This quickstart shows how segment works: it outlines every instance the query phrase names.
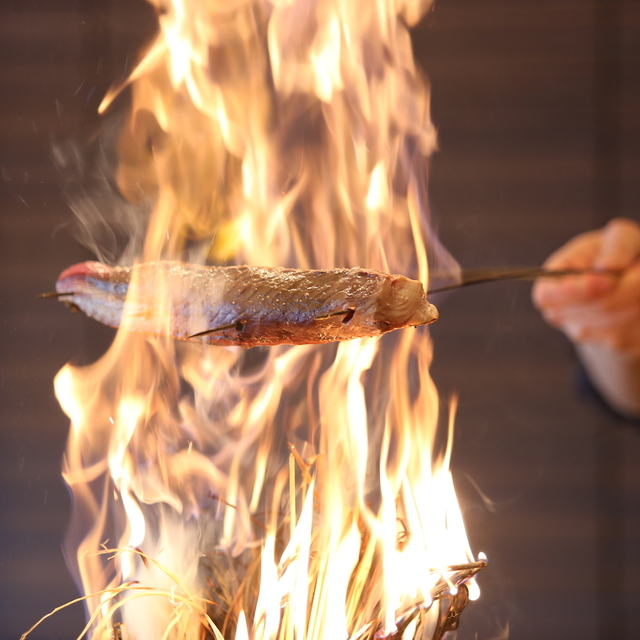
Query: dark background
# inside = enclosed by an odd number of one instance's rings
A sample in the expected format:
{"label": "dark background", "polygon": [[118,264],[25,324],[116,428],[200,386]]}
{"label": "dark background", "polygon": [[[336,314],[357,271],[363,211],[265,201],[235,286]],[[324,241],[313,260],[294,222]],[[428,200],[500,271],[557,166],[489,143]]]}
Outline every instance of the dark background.
{"label": "dark background", "polygon": [[[529,302],[530,284],[500,283],[457,292],[440,301],[441,319],[434,327],[435,353],[434,376],[444,399],[457,390],[461,397],[453,464],[473,549],[486,552],[491,562],[480,579],[484,595],[464,612],[460,640],[490,640],[508,627],[513,640],[640,638],[640,427],[619,421],[579,392],[574,357],[564,337],[545,326]],[[535,265],[575,233],[601,226],[614,215],[640,216],[640,4],[634,0],[438,0],[435,9],[413,33],[416,56],[432,82],[432,117],[439,129],[440,148],[431,166],[431,203],[442,239],[465,267]],[[0,640],[16,639],[43,614],[78,595],[64,564],[61,545],[71,506],[59,470],[69,424],[53,397],[52,378],[66,361],[90,362],[105,350],[113,333],[51,301],[35,300],[34,295],[51,289],[58,273],[69,264],[92,257],[73,240],[69,231],[72,216],[62,191],[62,180],[51,159],[54,145],[90,137],[97,127],[96,107],[110,83],[128,75],[140,45],[154,33],[153,14],[145,4],[131,0],[37,2],[33,0],[0,5],[0,303]],[[83,622],[82,609],[77,606],[61,613],[31,637],[51,640],[76,637]]]}

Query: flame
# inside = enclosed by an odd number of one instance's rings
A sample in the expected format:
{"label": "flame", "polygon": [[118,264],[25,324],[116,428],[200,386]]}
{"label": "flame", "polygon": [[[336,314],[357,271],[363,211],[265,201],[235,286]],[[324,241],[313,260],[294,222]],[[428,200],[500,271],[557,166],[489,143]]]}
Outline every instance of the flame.
{"label": "flame", "polygon": [[[383,637],[394,633],[402,616],[421,609],[403,634],[432,633],[438,615],[429,609],[436,584],[449,580],[449,594],[456,594],[450,566],[473,561],[449,470],[452,416],[445,451],[438,444],[438,396],[428,371],[433,349],[425,329],[330,345],[249,350],[182,344],[127,332],[125,321],[107,355],[89,367],[64,366],[55,379],[56,395],[72,423],[63,473],[75,497],[69,545],[76,553],[70,561],[88,597],[94,637],[122,637],[120,622],[131,638],[195,638],[206,632],[218,639],[303,639]],[[230,263],[303,268],[368,267],[428,280],[428,258],[438,247],[427,225],[427,158],[435,146],[427,85],[415,71],[408,29],[429,7],[429,1],[337,0],[172,0],[170,6],[156,0],[160,34],[129,80],[133,104],[120,139],[119,188],[130,199],[155,198],[140,262],[167,258],[214,264]],[[158,308],[168,308],[172,292],[156,287]],[[135,314],[136,282],[132,283],[126,308]],[[100,110],[106,110],[123,87],[107,94]],[[147,585],[152,591],[137,593],[132,584]],[[104,546],[120,549],[116,554],[102,553]]]}

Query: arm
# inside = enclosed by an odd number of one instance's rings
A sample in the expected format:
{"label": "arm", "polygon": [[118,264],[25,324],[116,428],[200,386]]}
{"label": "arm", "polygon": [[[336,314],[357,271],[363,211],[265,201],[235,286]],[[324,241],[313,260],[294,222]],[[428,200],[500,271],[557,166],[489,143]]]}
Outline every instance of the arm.
{"label": "arm", "polygon": [[597,274],[566,277],[556,281],[541,279],[534,286],[532,300],[547,322],[563,331],[571,340],[594,385],[613,409],[627,416],[640,418],[640,226],[631,220],[615,219],[602,229],[585,233],[574,238],[549,257],[545,264],[548,269],[587,268],[619,270],[623,273],[618,278]]}

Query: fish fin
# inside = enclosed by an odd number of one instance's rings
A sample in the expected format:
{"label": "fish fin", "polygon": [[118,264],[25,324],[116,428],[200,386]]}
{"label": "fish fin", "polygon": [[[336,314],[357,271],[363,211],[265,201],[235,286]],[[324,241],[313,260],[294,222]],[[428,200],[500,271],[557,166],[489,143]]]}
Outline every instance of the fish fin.
{"label": "fish fin", "polygon": [[315,317],[315,320],[324,320],[343,315],[342,322],[344,324],[348,324],[354,316],[356,309],[354,308],[350,308],[345,310],[336,311],[323,315]]}
{"label": "fish fin", "polygon": [[207,329],[188,336],[188,340],[189,339],[200,337],[214,333],[231,329],[235,329],[238,333],[244,330],[244,323],[240,321],[236,321],[236,322],[223,325],[211,329]]}

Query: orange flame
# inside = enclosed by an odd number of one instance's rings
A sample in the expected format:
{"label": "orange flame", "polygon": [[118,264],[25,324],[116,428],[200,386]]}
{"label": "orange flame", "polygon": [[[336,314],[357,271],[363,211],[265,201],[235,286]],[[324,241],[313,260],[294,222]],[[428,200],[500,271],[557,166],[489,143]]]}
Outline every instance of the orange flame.
{"label": "orange flame", "polygon": [[[127,332],[125,322],[108,354],[89,368],[64,367],[55,379],[56,395],[72,423],[64,473],[76,499],[70,543],[77,546],[77,571],[95,613],[94,631],[115,637],[120,617],[131,638],[195,638],[205,629],[216,638],[288,639],[357,638],[393,634],[398,618],[417,607],[428,610],[435,584],[450,577],[449,565],[473,561],[449,471],[451,435],[443,455],[437,449],[438,397],[428,371],[432,350],[426,329],[332,345],[245,350],[174,343]],[[122,131],[118,183],[126,197],[155,197],[141,261],[169,258],[201,262],[313,268],[363,266],[428,280],[428,256],[439,248],[426,223],[426,159],[435,146],[426,85],[415,72],[407,28],[429,7],[429,1],[173,0],[170,7],[158,2],[160,34],[130,79],[134,105]],[[114,606],[113,590],[130,581],[154,587],[144,598],[132,591]],[[427,633],[436,621],[426,613],[409,628]],[[157,287],[157,305],[168,308],[172,292]],[[126,306],[134,312],[137,291],[133,281]],[[107,544],[124,550],[112,557],[99,552]],[[101,109],[106,110],[120,88],[107,95]]]}

